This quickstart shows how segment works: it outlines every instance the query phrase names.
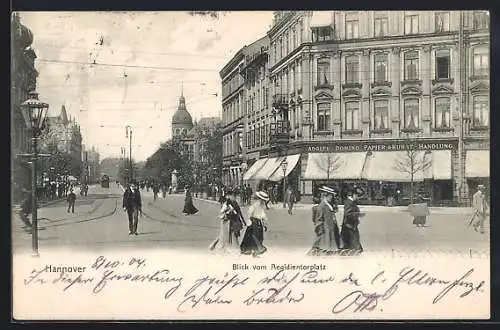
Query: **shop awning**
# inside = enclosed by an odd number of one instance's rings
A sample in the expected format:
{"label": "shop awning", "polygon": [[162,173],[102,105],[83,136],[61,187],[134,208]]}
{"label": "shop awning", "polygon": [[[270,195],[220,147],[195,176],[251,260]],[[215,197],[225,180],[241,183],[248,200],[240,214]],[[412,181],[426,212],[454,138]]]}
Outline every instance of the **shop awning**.
{"label": "shop awning", "polygon": [[[286,177],[293,171],[297,164],[300,158],[300,154],[295,154],[297,155],[292,155],[286,156],[287,166],[285,174]],[[283,179],[283,171],[280,163],[280,167],[275,170],[275,171],[269,178],[270,181],[279,181]]]}
{"label": "shop awning", "polygon": [[268,180],[271,175],[279,168],[281,167],[281,164],[284,158],[285,157],[279,157],[275,158],[269,158],[262,168],[251,178],[254,180]]}
{"label": "shop awning", "polygon": [[261,169],[268,159],[266,158],[262,158],[264,159],[258,159],[253,165],[248,168],[244,174],[243,179],[244,180],[251,180],[253,175],[258,171]]}
{"label": "shop awning", "polygon": [[310,25],[311,28],[318,27],[322,27],[331,26],[333,21],[333,15],[332,11],[313,11],[313,12]]}
{"label": "shop awning", "polygon": [[309,153],[304,179],[309,180],[343,179],[361,179],[366,157],[366,152],[353,152],[347,153]]}
{"label": "shop awning", "polygon": [[473,178],[490,177],[490,160],[489,158],[490,154],[490,150],[467,150],[466,153],[466,158],[465,173],[467,178]]}
{"label": "shop awning", "polygon": [[[367,160],[363,175],[363,179],[378,181],[407,182],[411,181],[411,165],[409,154],[405,151],[388,151],[386,152],[374,152],[369,156],[367,156]],[[418,171],[414,174],[413,181],[416,182],[423,181],[425,177],[430,177],[431,167],[430,167],[425,171]],[[429,162],[431,155],[422,151],[417,153],[414,164],[419,165],[424,161]]]}
{"label": "shop awning", "polygon": [[452,161],[451,150],[440,150],[438,151],[432,151],[432,166],[427,177],[427,178],[437,180],[452,180]]}

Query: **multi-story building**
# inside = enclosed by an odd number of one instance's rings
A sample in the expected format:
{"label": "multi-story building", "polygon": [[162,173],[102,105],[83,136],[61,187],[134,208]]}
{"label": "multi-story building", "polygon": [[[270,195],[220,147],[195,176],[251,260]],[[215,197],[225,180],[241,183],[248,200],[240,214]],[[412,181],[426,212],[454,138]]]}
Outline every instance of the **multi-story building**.
{"label": "multi-story building", "polygon": [[[267,130],[259,131],[259,140],[269,141],[259,152],[259,158],[247,171],[244,179],[283,182],[283,176],[304,196],[311,196],[317,185],[327,182],[342,186],[354,183],[366,187],[366,199],[373,201],[384,182],[404,192],[408,190],[408,181],[416,181],[423,190],[428,191],[433,202],[450,202],[467,203],[477,183],[487,183],[489,179],[489,18],[486,11],[330,11],[318,12],[304,11],[299,12],[276,12],[273,25],[268,33],[270,45],[269,76],[274,117]],[[287,166],[284,170],[282,165],[285,158]]]}
{"label": "multi-story building", "polygon": [[85,167],[86,173],[88,174],[87,183],[94,183],[98,182],[101,176],[100,163],[100,155],[93,145],[90,150],[85,150],[83,155],[85,155],[83,159]]}
{"label": "multi-story building", "polygon": [[241,174],[245,158],[243,142],[244,136],[245,92],[243,76],[240,74],[245,62],[245,46],[235,54],[235,55],[224,67],[219,73],[222,81],[222,111],[223,133],[223,183],[230,186],[237,185],[241,182]]}
{"label": "multi-story building", "polygon": [[33,35],[29,28],[21,24],[18,13],[13,13],[11,20],[11,140],[13,159],[12,170],[13,190],[13,196],[16,201],[20,197],[19,193],[20,189],[24,188],[29,190],[31,173],[29,165],[26,158],[20,155],[30,153],[30,135],[27,129],[22,115],[20,106],[28,97],[28,93],[36,88],[36,82],[38,74],[35,68],[34,62],[36,58],[36,54],[31,47],[33,40]]}

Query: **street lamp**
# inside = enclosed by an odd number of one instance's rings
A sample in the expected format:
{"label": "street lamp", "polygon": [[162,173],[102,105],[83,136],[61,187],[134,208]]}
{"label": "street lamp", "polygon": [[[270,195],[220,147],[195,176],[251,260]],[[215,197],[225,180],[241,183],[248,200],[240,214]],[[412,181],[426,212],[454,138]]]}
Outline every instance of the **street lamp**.
{"label": "street lamp", "polygon": [[38,155],[37,152],[37,139],[41,132],[42,127],[48,112],[49,105],[38,100],[38,95],[35,91],[29,92],[29,98],[21,104],[21,109],[27,129],[31,131],[32,137],[32,162],[31,160],[32,168],[31,186],[32,198],[32,247],[34,256],[38,256],[38,234],[37,211],[37,196],[36,192],[37,188],[37,169],[36,164]]}
{"label": "street lamp", "polygon": [[133,174],[132,155],[132,127],[128,125],[124,128],[126,128],[126,137],[130,138],[129,139],[129,165],[130,167],[129,178],[131,184],[133,179]]}
{"label": "street lamp", "polygon": [[286,201],[285,197],[286,191],[286,172],[288,164],[286,158],[282,161],[282,163],[281,164],[283,172],[283,208],[286,208]]}

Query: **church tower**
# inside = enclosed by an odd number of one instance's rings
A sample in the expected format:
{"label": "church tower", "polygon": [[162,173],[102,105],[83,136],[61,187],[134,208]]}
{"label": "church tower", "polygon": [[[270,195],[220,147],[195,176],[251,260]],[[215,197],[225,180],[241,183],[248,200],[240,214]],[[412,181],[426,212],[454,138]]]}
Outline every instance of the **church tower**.
{"label": "church tower", "polygon": [[193,128],[193,123],[192,118],[189,112],[187,111],[185,98],[183,95],[183,91],[181,88],[181,95],[179,99],[179,105],[177,110],[174,114],[172,120],[172,137],[179,137],[186,134]]}

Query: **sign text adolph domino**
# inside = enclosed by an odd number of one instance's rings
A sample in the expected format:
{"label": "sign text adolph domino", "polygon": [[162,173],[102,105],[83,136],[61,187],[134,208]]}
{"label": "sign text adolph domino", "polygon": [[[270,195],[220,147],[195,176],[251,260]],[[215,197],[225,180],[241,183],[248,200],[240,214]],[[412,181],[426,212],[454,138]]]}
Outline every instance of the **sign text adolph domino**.
{"label": "sign text adolph domino", "polygon": [[433,143],[422,141],[417,142],[397,142],[379,143],[367,142],[351,144],[345,142],[341,143],[336,143],[321,145],[307,146],[306,148],[307,152],[312,153],[345,152],[357,152],[380,151],[393,151],[416,150],[420,150],[424,151],[431,150],[451,150],[457,148],[457,142],[437,142]]}

